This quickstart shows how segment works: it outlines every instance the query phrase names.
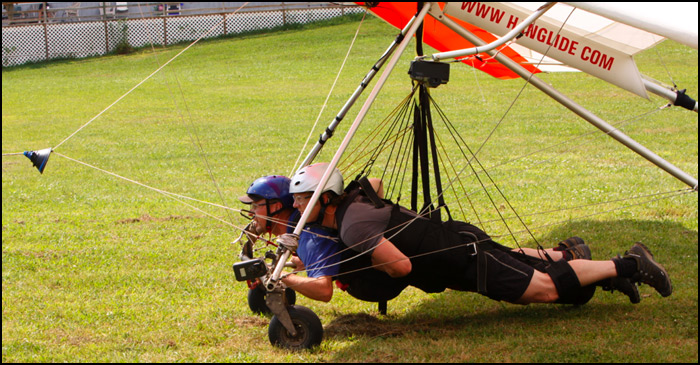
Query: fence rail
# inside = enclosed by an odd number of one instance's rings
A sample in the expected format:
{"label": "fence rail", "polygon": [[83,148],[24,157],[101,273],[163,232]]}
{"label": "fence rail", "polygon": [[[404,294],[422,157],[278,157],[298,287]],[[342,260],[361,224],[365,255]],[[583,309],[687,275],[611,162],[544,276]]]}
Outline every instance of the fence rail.
{"label": "fence rail", "polygon": [[289,24],[302,24],[329,19],[347,14],[363,12],[362,7],[337,5],[330,6],[282,7],[278,5],[275,10],[271,6],[254,8],[258,10],[233,13],[202,14],[114,19],[103,18],[99,21],[61,22],[44,21],[39,23],[2,27],[2,66],[7,67],[59,58],[80,58],[103,55],[114,51],[121,46],[142,47],[150,44],[159,45],[168,45],[195,40],[203,36],[209,38],[283,26]]}
{"label": "fence rail", "polygon": [[[65,2],[48,2],[22,3],[3,3],[3,26],[11,26],[44,23],[71,23],[85,21],[104,21],[118,19],[197,15],[231,13],[238,9],[243,3],[224,2],[218,3],[134,2],[129,3],[109,2],[94,3],[78,2],[69,3]],[[350,3],[294,2],[280,2],[244,6],[241,12],[255,12],[273,10],[298,10],[306,8],[315,8],[349,6]],[[220,4],[220,6],[211,6],[211,4]],[[94,7],[89,4],[100,4]]]}

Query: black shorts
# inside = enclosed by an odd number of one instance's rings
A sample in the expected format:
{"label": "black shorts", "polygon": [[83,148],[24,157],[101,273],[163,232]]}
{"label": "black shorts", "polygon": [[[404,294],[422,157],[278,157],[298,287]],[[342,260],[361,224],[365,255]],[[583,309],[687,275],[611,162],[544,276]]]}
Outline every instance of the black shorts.
{"label": "black shorts", "polygon": [[486,270],[481,270],[481,272],[485,272],[487,276],[486,283],[486,291],[485,295],[492,299],[507,301],[513,303],[523,295],[529,285],[534,274],[534,268],[520,261],[507,252],[499,250],[490,250],[483,253],[486,257]]}
{"label": "black shorts", "polygon": [[478,278],[477,271],[486,274],[486,293],[481,293],[494,300],[501,300],[513,303],[522,296],[529,285],[535,271],[534,267],[518,259],[518,254],[505,249],[492,249],[483,251],[485,258],[486,268],[479,270],[476,260],[469,267],[467,271],[467,276],[462,282],[463,285],[450,286],[452,289],[478,292]]}

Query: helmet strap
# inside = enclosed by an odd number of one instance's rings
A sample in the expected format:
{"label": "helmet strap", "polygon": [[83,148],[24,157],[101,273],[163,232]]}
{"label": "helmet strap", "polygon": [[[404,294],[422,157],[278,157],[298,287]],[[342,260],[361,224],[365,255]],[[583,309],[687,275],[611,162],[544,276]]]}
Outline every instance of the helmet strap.
{"label": "helmet strap", "polygon": [[[324,195],[322,194],[319,200],[320,205],[320,209],[316,221],[311,223],[324,227],[326,226],[323,225],[324,221],[326,209],[330,206],[330,199],[329,198],[327,203],[324,199]],[[327,228],[331,228],[333,227],[325,227]]]}
{"label": "helmet strap", "polygon": [[273,221],[272,223],[270,219],[279,213],[285,210],[284,204],[280,203],[282,207],[276,210],[271,212],[270,210],[270,206],[273,202],[270,200],[266,199],[266,209],[267,213],[266,213],[268,218],[266,218],[266,231],[269,233],[273,232],[272,231],[272,227]]}
{"label": "helmet strap", "polygon": [[272,223],[270,220],[273,216],[271,212],[270,211],[270,200],[266,199],[265,198],[266,205],[265,203],[266,211],[266,220],[265,218],[266,224],[266,231],[267,233],[271,233],[272,229]]}

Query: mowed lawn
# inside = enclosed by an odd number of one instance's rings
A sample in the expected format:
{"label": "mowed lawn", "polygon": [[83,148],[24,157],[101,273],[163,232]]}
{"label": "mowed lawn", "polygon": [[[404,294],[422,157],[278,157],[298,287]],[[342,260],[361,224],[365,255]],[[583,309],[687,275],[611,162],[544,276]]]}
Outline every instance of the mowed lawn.
{"label": "mowed lawn", "polygon": [[[494,208],[468,169],[462,175],[464,184],[446,195],[457,219],[483,222],[489,233],[507,245],[551,247],[567,237],[579,235],[591,246],[594,259],[608,259],[627,250],[636,241],[643,241],[670,273],[674,294],[663,299],[649,286],[641,286],[642,302],[633,306],[623,294],[600,291],[585,306],[541,305],[520,306],[495,302],[477,294],[452,291],[430,295],[410,288],[388,304],[388,316],[379,315],[375,303],[359,302],[337,288],[331,303],[318,303],[299,296],[296,303],[310,308],[321,318],[325,331],[323,345],[311,351],[291,352],[271,347],[267,337],[269,317],[253,315],[247,307],[247,285],[236,281],[231,268],[241,249],[232,243],[247,222],[239,213],[181,197],[176,200],[149,187],[240,210],[238,199],[254,179],[267,174],[290,174],[309,134],[313,144],[398,32],[371,16],[363,22],[347,62],[323,111],[322,107],[360,23],[358,18],[283,31],[200,42],[73,136],[68,137],[182,49],[185,45],[91,59],[59,61],[2,70],[2,150],[4,154],[57,147],[42,175],[21,155],[2,156],[2,362],[399,362],[698,362],[698,193],[624,147],[520,80],[498,80],[462,64],[451,64],[450,82],[430,92],[483,164],[507,200],[497,195]],[[537,75],[690,175],[698,176],[698,114],[677,108],[661,108],[667,102],[653,95],[648,101],[579,72]],[[697,98],[698,52],[668,41],[636,56],[641,73],[670,84],[674,82]],[[409,65],[415,54],[411,43],[374,104],[351,150],[410,92]],[[366,97],[365,92],[316,161],[329,161]],[[457,202],[466,205],[468,193],[479,215],[456,208]],[[460,171],[466,164],[455,150],[447,149]],[[511,237],[495,210],[502,212],[516,233]],[[526,234],[508,206],[512,206],[533,234]]]}

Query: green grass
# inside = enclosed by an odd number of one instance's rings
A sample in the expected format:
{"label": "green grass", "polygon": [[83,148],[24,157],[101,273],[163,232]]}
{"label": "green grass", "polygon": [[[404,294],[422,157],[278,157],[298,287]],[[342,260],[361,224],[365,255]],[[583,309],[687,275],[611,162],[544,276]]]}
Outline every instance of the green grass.
{"label": "green grass", "polygon": [[[674,295],[663,299],[647,286],[642,287],[642,303],[633,306],[619,293],[598,292],[590,303],[579,308],[553,305],[518,306],[491,301],[476,294],[449,291],[430,295],[409,288],[389,304],[389,316],[377,315],[375,304],[356,301],[338,290],[329,304],[299,298],[297,303],[312,308],[325,325],[325,339],[319,350],[292,353],[271,347],[267,339],[267,318],[249,314],[245,284],[236,282],[231,268],[240,250],[230,244],[239,231],[160,194],[52,154],[43,176],[22,156],[2,157],[2,250],[3,362],[74,361],[120,362],[203,361],[278,362],[373,361],[662,362],[697,362],[698,204],[696,192],[659,200],[616,200],[684,189],[681,183],[601,133],[583,136],[595,128],[528,86],[478,156],[505,195],[545,247],[576,234],[592,245],[594,259],[606,259],[624,251],[636,240],[646,242],[674,280]],[[288,174],[334,80],[358,23],[345,23],[201,42],[61,146],[56,152],[160,189],[238,208],[237,199],[252,180],[264,174]],[[6,69],[2,72],[2,151],[8,153],[53,147],[185,47],[177,46],[153,52],[145,49],[129,55],[53,62]],[[453,63],[450,83],[430,91],[474,150],[484,141],[524,83],[520,80],[500,81]],[[626,133],[697,178],[697,114],[673,108],[620,126]],[[623,122],[666,103],[653,95],[649,101],[630,95],[584,74],[545,74],[540,77],[611,123]],[[312,137],[316,139],[397,33],[378,19],[364,21],[349,60]],[[642,73],[669,83],[666,69],[680,87],[697,97],[697,51],[666,42],[635,57]],[[411,84],[405,74],[412,56],[410,49],[401,59],[358,134],[358,141],[407,94]],[[473,178],[463,179],[483,221],[497,217]],[[360,107],[356,104],[317,161],[328,161]],[[246,224],[239,215],[196,203],[198,207],[239,226]],[[195,144],[193,138],[200,141],[223,201]],[[484,223],[494,236],[507,233],[501,222]],[[566,141],[570,142],[491,169],[509,160]],[[515,235],[522,245],[533,247],[533,239],[524,234]],[[579,205],[586,207],[535,215],[530,214]],[[463,219],[477,219],[466,209]]]}

